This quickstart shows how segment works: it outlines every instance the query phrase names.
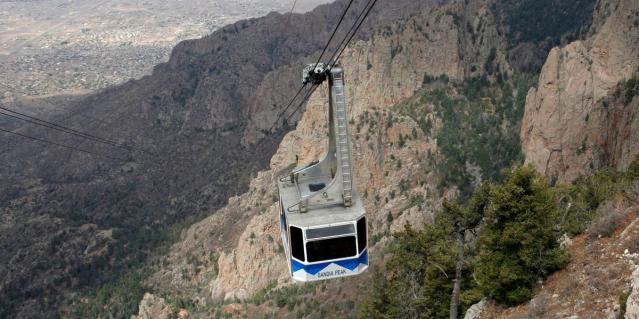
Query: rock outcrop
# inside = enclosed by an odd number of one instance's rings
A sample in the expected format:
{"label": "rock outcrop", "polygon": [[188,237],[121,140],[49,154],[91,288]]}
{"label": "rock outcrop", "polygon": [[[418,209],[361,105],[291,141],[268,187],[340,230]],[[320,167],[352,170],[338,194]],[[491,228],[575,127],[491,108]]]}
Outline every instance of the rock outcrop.
{"label": "rock outcrop", "polygon": [[631,284],[632,290],[626,302],[626,308],[625,319],[639,319],[639,267],[636,268],[632,275],[632,279]]}
{"label": "rock outcrop", "polygon": [[166,302],[163,298],[158,297],[148,293],[143,296],[144,297],[140,303],[139,307],[139,311],[137,316],[133,316],[132,319],[169,319],[173,317],[173,312],[170,306]]}
{"label": "rock outcrop", "polygon": [[464,316],[464,319],[475,319],[479,318],[479,317],[486,307],[487,301],[484,299],[468,308]]}
{"label": "rock outcrop", "polygon": [[612,97],[620,81],[630,79],[639,69],[639,2],[632,0],[624,0],[610,5],[616,6],[606,18],[593,37],[585,41],[576,41],[562,48],[554,48],[550,53],[542,69],[537,87],[530,90],[527,97],[521,132],[522,149],[526,156],[526,162],[532,164],[541,172],[552,178],[568,182],[606,166],[625,169],[639,149],[639,121],[636,115],[636,101],[621,101]]}

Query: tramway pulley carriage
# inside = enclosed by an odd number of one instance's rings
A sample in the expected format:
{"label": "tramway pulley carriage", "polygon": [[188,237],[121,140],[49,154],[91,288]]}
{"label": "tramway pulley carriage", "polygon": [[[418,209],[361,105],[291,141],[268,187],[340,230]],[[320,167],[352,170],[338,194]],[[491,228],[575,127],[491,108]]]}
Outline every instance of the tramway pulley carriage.
{"label": "tramway pulley carriage", "polygon": [[329,80],[329,142],[328,149],[321,160],[295,168],[286,176],[281,177],[278,182],[281,232],[289,268],[292,278],[298,281],[312,281],[360,274],[368,268],[367,237],[367,230],[364,207],[353,185],[352,176],[352,165],[346,105],[343,70],[337,66],[329,68],[320,63],[309,65],[303,70],[303,83],[321,84],[325,80]]}

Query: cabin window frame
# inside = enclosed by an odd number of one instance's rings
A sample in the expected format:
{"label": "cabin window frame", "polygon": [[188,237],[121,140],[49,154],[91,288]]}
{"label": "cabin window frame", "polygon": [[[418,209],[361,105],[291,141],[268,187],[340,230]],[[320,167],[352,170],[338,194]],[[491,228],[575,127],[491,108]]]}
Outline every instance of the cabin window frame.
{"label": "cabin window frame", "polygon": [[282,200],[280,198],[279,202],[280,210],[280,221],[281,231],[282,229],[284,233],[287,239],[289,234],[288,225],[289,227],[287,220],[286,215],[283,208]]}

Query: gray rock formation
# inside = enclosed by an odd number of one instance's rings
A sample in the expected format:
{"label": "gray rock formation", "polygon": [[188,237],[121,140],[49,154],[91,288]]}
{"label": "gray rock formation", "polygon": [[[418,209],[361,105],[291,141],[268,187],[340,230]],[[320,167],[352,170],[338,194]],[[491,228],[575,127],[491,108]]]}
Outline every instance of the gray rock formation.
{"label": "gray rock formation", "polygon": [[139,308],[138,316],[134,316],[130,319],[168,319],[173,316],[173,312],[170,306],[166,304],[166,301],[162,298],[146,293],[144,297],[140,303]]}
{"label": "gray rock formation", "polygon": [[639,267],[636,267],[635,271],[632,273],[631,284],[632,290],[627,300],[626,308],[625,319],[639,319]]}
{"label": "gray rock formation", "polygon": [[479,302],[469,307],[464,316],[464,319],[477,319],[482,313],[485,310],[487,301],[484,299]]}
{"label": "gray rock formation", "polygon": [[537,88],[531,89],[526,100],[526,106],[521,131],[521,141],[526,160],[547,176],[569,182],[581,175],[589,174],[604,166],[624,169],[639,150],[639,120],[636,115],[636,102],[612,100],[610,97],[620,81],[631,78],[638,71],[639,63],[639,2],[631,0],[619,1],[616,11],[610,14],[594,36],[586,41],[576,41],[562,48],[554,48],[550,53],[542,69]]}

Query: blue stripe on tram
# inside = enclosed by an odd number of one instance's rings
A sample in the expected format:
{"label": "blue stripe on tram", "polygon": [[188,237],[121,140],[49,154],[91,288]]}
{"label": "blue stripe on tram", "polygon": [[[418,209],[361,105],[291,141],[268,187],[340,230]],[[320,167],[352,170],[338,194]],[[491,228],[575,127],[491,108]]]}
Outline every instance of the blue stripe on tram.
{"label": "blue stripe on tram", "polygon": [[292,260],[292,271],[295,272],[299,270],[304,270],[307,274],[315,275],[327,267],[331,264],[335,264],[350,270],[353,271],[361,264],[367,265],[368,261],[367,250],[365,250],[359,257],[355,258],[337,261],[332,262],[316,263],[318,264],[305,265],[293,259]]}

